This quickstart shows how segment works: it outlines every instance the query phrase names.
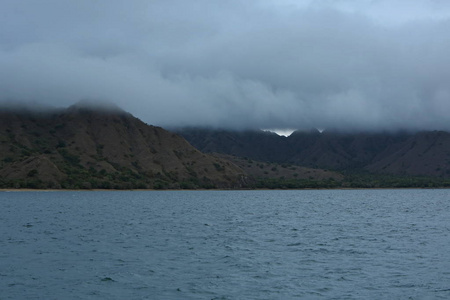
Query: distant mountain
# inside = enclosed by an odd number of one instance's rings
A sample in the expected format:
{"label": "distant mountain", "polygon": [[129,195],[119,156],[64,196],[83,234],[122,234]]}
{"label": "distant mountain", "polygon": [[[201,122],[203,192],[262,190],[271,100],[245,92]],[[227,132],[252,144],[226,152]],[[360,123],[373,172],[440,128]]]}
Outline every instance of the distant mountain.
{"label": "distant mountain", "polygon": [[286,145],[286,137],[280,136],[275,133],[266,131],[241,131],[215,130],[196,128],[188,128],[186,129],[174,129],[174,131],[181,135],[195,147],[201,151],[207,153],[221,153],[233,155],[241,157],[249,157],[255,160],[261,161],[280,162],[278,163],[286,162],[285,158],[292,156],[291,150]]}
{"label": "distant mountain", "polygon": [[120,189],[139,188],[236,188],[244,186],[246,175],[240,168],[228,161],[202,153],[190,145],[184,138],[158,127],[148,125],[129,114],[114,106],[94,106],[81,103],[65,109],[56,110],[17,108],[12,109],[0,108],[0,187],[63,188],[116,188]]}
{"label": "distant mountain", "polygon": [[398,175],[423,175],[445,177],[450,177],[450,133],[441,131],[434,131],[430,132],[420,132],[413,135],[399,143],[391,144],[378,154],[366,168],[368,170],[379,173],[386,173]]}
{"label": "distant mountain", "polygon": [[345,171],[369,172],[379,174],[419,176],[450,177],[450,133],[441,131],[433,131],[413,133],[406,132],[392,133],[343,133],[328,131],[321,132],[313,130],[307,132],[297,131],[287,137],[280,136],[263,131],[235,131],[190,128],[175,130],[201,151],[222,153],[261,161],[293,164],[313,168],[318,168]]}

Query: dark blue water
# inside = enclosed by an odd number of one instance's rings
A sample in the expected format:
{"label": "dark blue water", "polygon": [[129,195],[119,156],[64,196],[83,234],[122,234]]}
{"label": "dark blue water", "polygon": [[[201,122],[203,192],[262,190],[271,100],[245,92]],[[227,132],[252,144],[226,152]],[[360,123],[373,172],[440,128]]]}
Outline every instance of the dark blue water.
{"label": "dark blue water", "polygon": [[205,191],[145,192],[0,192],[0,299],[299,299],[450,299],[450,190],[332,190],[328,191]]}

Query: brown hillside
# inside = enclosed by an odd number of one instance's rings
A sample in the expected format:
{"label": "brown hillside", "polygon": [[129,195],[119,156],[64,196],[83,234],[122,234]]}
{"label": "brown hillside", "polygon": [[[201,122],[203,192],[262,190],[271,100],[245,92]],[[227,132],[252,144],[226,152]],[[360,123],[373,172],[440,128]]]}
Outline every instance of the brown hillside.
{"label": "brown hillside", "polygon": [[53,188],[198,188],[224,188],[239,187],[245,184],[243,171],[230,162],[201,153],[182,138],[161,128],[147,125],[131,115],[116,108],[98,109],[81,105],[75,105],[65,110],[49,112],[0,111],[0,182],[3,186]]}

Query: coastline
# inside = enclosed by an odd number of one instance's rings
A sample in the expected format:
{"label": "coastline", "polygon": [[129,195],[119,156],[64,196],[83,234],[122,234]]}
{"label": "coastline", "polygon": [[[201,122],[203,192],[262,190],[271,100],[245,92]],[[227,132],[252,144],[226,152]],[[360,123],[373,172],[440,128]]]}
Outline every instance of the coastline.
{"label": "coastline", "polygon": [[272,189],[268,188],[242,189],[38,189],[20,188],[16,189],[12,188],[0,188],[0,192],[110,192],[133,191],[187,191],[185,192],[194,191],[298,191],[309,190],[307,191],[316,190],[318,191],[323,190],[406,190],[404,189],[413,190],[420,190],[443,189],[450,189],[450,187],[372,187],[368,188],[360,187],[338,187],[334,188],[297,188],[287,189],[276,188]]}

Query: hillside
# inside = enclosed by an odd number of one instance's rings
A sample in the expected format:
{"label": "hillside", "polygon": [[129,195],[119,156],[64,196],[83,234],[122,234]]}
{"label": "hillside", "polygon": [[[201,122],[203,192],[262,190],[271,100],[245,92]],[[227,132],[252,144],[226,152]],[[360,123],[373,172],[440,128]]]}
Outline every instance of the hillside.
{"label": "hillside", "polygon": [[275,134],[262,131],[241,132],[221,130],[197,129],[178,129],[177,132],[201,151],[227,154],[262,161],[297,165],[312,168],[318,168],[334,170],[343,172],[368,172],[374,174],[384,174],[406,176],[427,176],[445,178],[450,178],[450,132],[435,131],[411,133],[406,132],[390,133],[343,133],[328,131],[321,133],[316,130],[305,132],[298,131],[287,137],[279,136]]}
{"label": "hillside", "polygon": [[148,125],[129,114],[115,107],[92,107],[81,103],[61,110],[0,109],[0,187],[31,188],[113,188],[121,189],[144,188],[239,188],[246,184],[246,175],[240,168],[228,161],[202,153],[193,147],[181,137],[158,127]]}
{"label": "hillside", "polygon": [[316,130],[305,132],[298,131],[287,137],[264,131],[244,131],[240,132],[223,130],[189,129],[177,130],[178,134],[144,123],[130,114],[114,106],[95,106],[80,103],[65,109],[54,109],[0,108],[0,188],[129,189],[267,188],[376,187],[426,187],[450,185],[450,133],[439,131],[411,133],[358,133],[320,132]]}
{"label": "hillside", "polygon": [[293,179],[304,180],[306,179],[319,181],[330,180],[340,181],[344,179],[343,175],[339,173],[327,170],[321,169],[309,168],[285,163],[281,164],[273,162],[264,162],[226,154],[212,153],[213,156],[228,160],[242,169],[250,176],[253,178],[268,179]]}

